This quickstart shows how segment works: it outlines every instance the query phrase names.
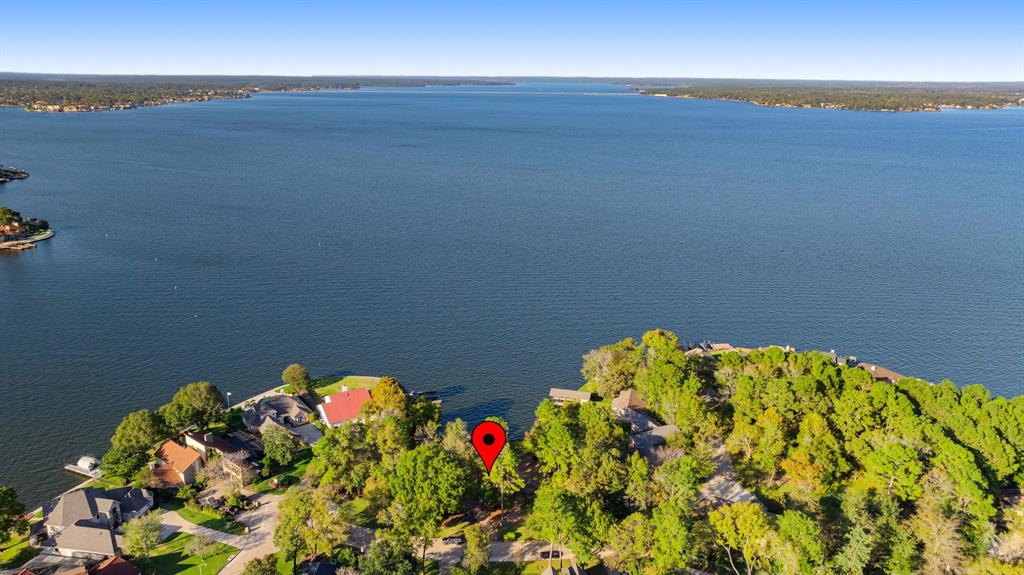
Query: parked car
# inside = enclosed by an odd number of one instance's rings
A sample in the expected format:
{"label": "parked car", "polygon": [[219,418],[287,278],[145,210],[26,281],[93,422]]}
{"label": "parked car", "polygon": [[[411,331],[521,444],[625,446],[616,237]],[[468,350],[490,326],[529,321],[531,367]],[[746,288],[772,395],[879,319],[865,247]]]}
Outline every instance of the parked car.
{"label": "parked car", "polygon": [[460,535],[451,536],[443,538],[442,541],[445,544],[453,544],[460,545],[465,543],[466,539],[463,535],[459,534]]}
{"label": "parked car", "polygon": [[561,551],[557,550],[552,551],[544,551],[540,552],[540,559],[559,559],[561,556]]}

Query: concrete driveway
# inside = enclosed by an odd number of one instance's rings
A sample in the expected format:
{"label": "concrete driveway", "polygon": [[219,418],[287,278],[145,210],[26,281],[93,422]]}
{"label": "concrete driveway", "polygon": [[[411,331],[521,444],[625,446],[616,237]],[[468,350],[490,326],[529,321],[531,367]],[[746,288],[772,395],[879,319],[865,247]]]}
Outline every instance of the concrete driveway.
{"label": "concrete driveway", "polygon": [[255,558],[274,553],[278,550],[273,541],[273,534],[278,522],[278,505],[281,499],[281,495],[263,494],[257,500],[260,504],[258,508],[243,512],[237,516],[236,520],[249,528],[249,532],[244,535],[234,535],[199,526],[185,520],[176,512],[166,511],[160,516],[165,538],[176,531],[207,537],[212,540],[234,547],[240,551],[231,559],[220,573],[220,575],[237,575],[242,572],[246,563]]}

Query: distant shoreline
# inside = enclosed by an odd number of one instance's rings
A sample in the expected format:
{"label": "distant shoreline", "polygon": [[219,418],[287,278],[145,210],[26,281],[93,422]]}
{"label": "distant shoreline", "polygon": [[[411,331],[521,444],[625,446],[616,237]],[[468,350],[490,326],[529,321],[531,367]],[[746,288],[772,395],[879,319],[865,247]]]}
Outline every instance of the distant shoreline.
{"label": "distant shoreline", "polygon": [[[1000,97],[992,96],[964,96],[960,94],[931,98],[929,94],[903,93],[897,91],[868,93],[861,91],[851,91],[835,90],[827,94],[817,92],[803,93],[798,89],[790,90],[785,94],[759,92],[752,90],[749,96],[735,94],[737,90],[723,89],[719,92],[714,89],[649,89],[635,89],[642,96],[715,101],[725,101],[750,104],[760,107],[805,109],[824,109],[891,113],[912,112],[938,112],[944,110],[997,110],[1024,106],[1024,97],[1017,99],[1017,94]],[[959,97],[966,98],[969,102],[950,101]]]}

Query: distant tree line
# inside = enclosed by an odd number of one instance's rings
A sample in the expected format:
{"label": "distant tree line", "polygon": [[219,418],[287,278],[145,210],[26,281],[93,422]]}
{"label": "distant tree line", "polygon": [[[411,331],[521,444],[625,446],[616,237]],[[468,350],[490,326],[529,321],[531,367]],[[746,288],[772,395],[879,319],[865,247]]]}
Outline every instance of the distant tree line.
{"label": "distant tree line", "polygon": [[701,99],[732,100],[752,103],[763,106],[827,108],[880,111],[932,111],[944,108],[998,108],[1020,104],[1024,98],[1024,85],[1012,84],[1005,87],[994,87],[990,85],[953,87],[920,85],[859,85],[824,86],[819,84],[763,85],[742,85],[724,84],[666,88],[641,89],[642,94]]}
{"label": "distant tree line", "polygon": [[501,82],[466,79],[369,78],[355,79],[324,77],[287,77],[119,76],[91,76],[37,77],[33,75],[5,74],[0,76],[0,106],[13,106],[42,111],[106,110],[182,102],[244,98],[255,92],[278,91],[353,90],[365,85],[382,86],[477,85],[503,84]]}

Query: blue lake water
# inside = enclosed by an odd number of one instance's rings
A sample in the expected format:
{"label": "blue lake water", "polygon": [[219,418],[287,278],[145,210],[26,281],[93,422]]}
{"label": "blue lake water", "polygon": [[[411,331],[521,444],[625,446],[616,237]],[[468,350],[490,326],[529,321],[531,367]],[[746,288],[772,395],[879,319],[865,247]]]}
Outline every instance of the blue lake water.
{"label": "blue lake water", "polygon": [[660,326],[676,330],[684,340],[708,339],[752,346],[774,343],[837,350],[925,379],[985,384],[998,394],[1018,395],[1024,383],[1024,109],[903,114],[761,108],[746,104],[642,97],[615,86],[555,84],[508,87],[405,89],[259,95],[250,99],[89,114],[36,114],[0,109],[0,162],[30,170],[30,179],[0,186],[0,204],[49,220],[59,234],[33,251],[0,255],[0,415],[0,483],[13,484],[30,504],[74,483],[59,467],[83,453],[101,454],[116,423],[130,410],[161,405],[182,384],[207,378],[238,399],[273,386],[285,364],[298,360],[315,373],[392,374],[412,389],[440,389],[448,417],[504,416],[522,433],[549,386],[579,386],[579,358],[587,349]]}

